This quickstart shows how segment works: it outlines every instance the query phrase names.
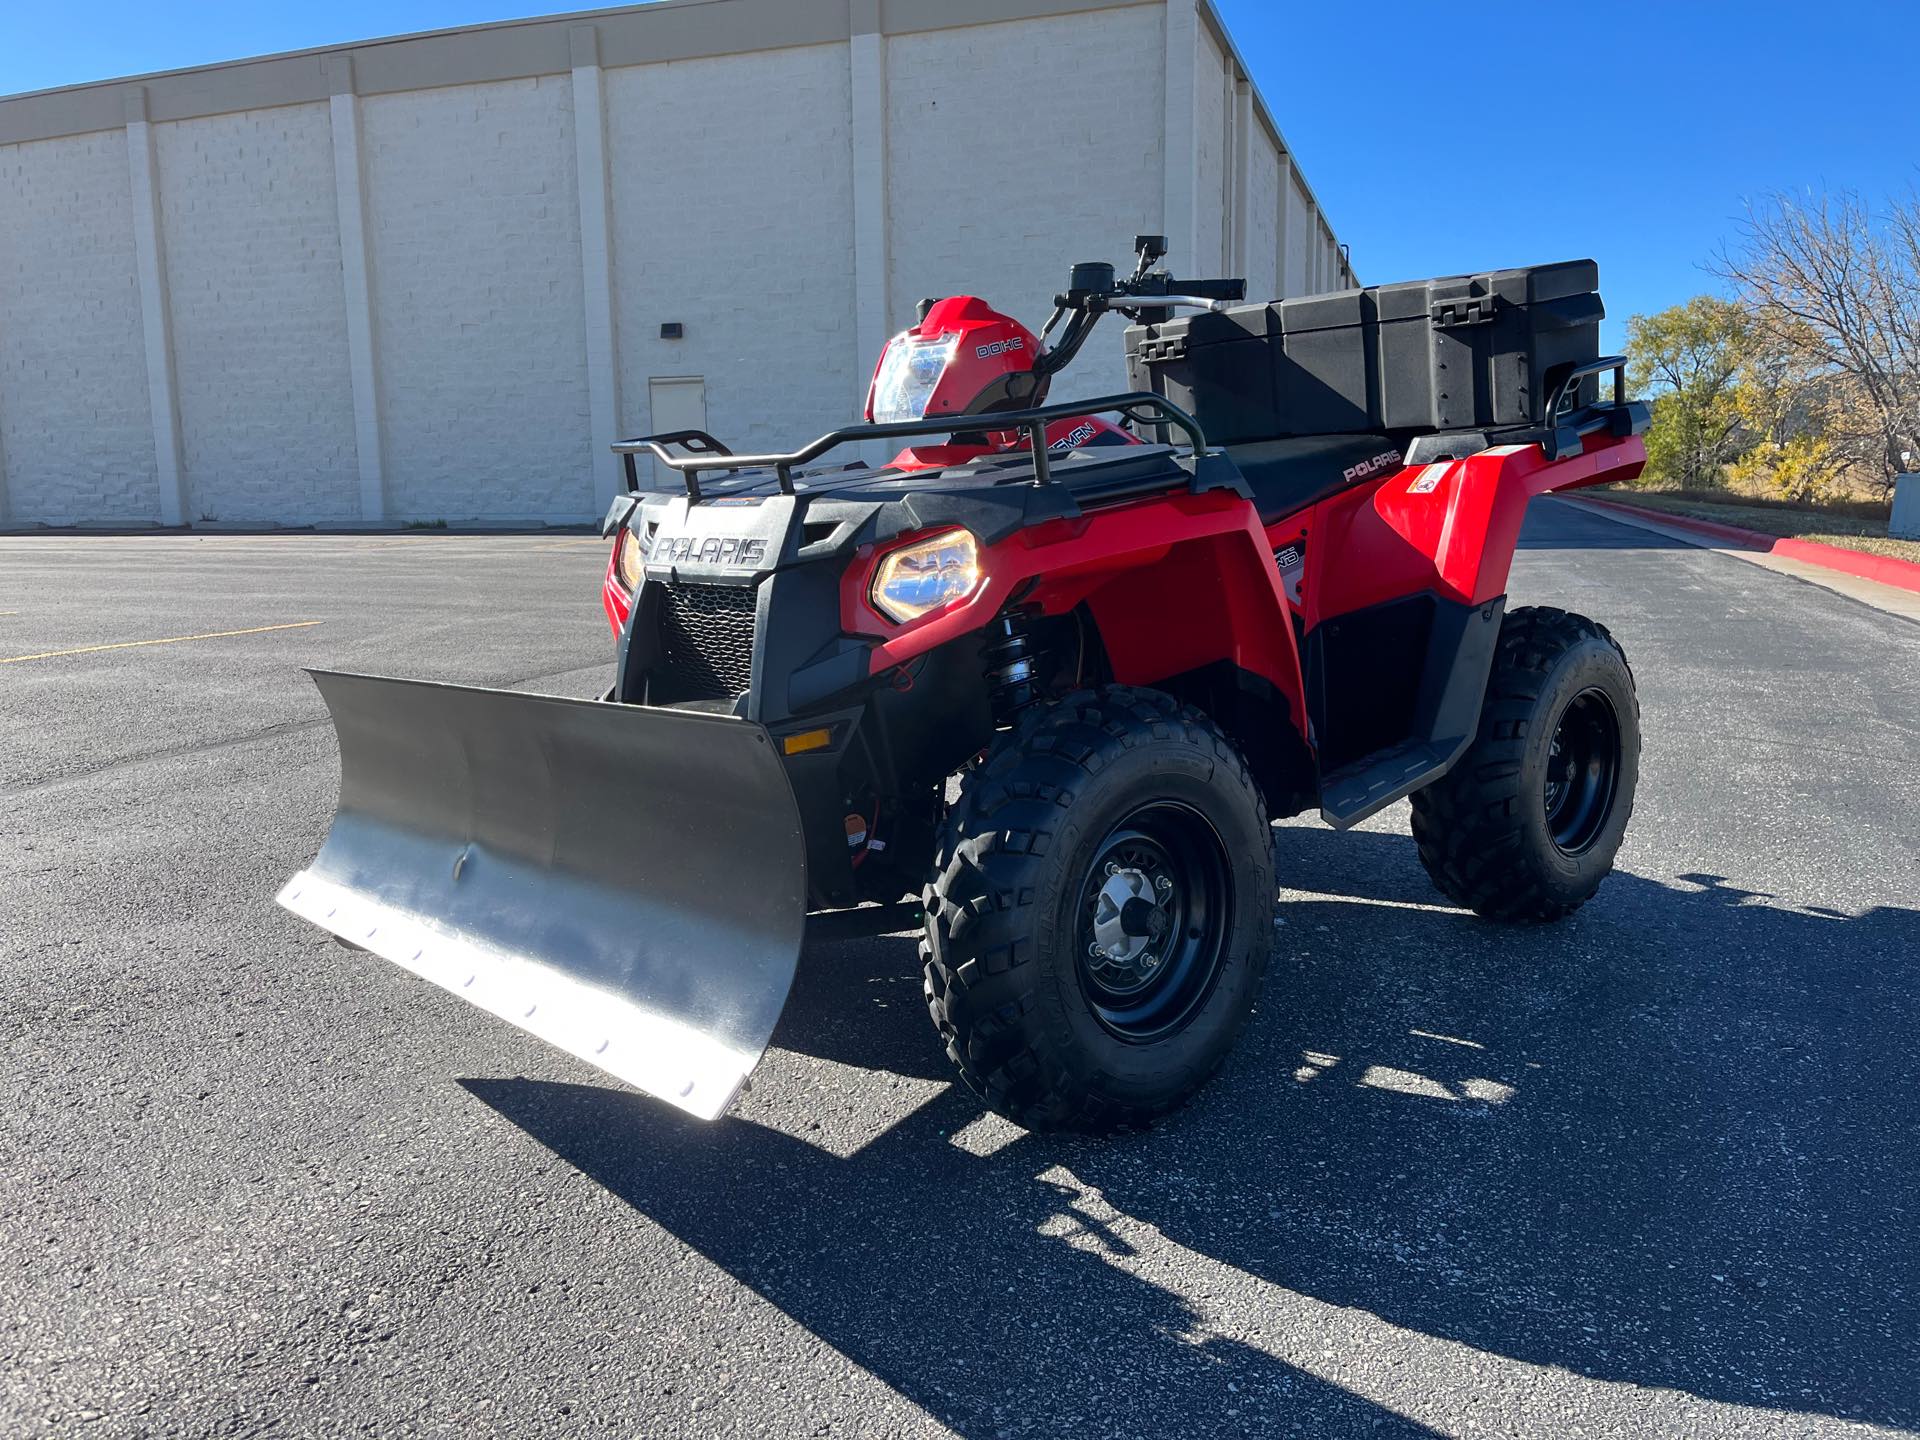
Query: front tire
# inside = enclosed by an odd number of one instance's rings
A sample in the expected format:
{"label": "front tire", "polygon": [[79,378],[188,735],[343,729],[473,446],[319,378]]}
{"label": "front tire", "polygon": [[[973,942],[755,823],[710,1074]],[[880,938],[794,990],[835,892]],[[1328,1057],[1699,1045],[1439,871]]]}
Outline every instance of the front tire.
{"label": "front tire", "polygon": [[1624,653],[1604,627],[1582,616],[1544,606],[1517,609],[1504,618],[1476,738],[1445,777],[1412,795],[1412,832],[1424,867],[1443,895],[1487,918],[1517,923],[1563,918],[1591,898],[1610,871],[1631,813],[1641,742],[1636,690]]}
{"label": "front tire", "polygon": [[1161,692],[1118,686],[1072,696],[1027,718],[967,780],[941,841],[925,896],[924,975],[929,1012],[962,1079],[996,1111],[1028,1129],[1100,1132],[1144,1126],[1188,1101],[1221,1064],[1258,999],[1271,946],[1274,885],[1268,812],[1240,753],[1205,715]]}

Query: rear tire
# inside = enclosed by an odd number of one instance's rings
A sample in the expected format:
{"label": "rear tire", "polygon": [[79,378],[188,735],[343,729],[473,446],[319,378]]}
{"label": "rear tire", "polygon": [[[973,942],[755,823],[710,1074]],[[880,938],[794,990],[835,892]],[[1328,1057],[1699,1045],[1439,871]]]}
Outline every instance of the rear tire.
{"label": "rear tire", "polygon": [[1624,653],[1603,626],[1585,617],[1545,606],[1509,612],[1502,627],[1476,739],[1444,778],[1412,795],[1412,829],[1422,863],[1436,887],[1448,898],[1489,919],[1519,922],[1558,920],[1589,900],[1610,871],[1632,809],[1641,743],[1636,691]]}
{"label": "rear tire", "polygon": [[1143,1126],[1184,1104],[1218,1069],[1257,1002],[1271,945],[1274,888],[1271,837],[1266,807],[1240,753],[1205,715],[1161,692],[1117,686],[1077,694],[1029,716],[967,780],[941,840],[925,895],[924,976],[929,1011],[962,1080],[994,1110],[1028,1129],[1103,1132]]}

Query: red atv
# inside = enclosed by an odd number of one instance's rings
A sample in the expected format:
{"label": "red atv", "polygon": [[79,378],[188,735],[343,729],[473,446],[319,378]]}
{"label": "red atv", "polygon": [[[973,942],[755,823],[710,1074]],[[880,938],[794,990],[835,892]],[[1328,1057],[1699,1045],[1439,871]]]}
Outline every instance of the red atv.
{"label": "red atv", "polygon": [[[1504,589],[1523,514],[1533,495],[1636,475],[1648,412],[1624,397],[1621,359],[1599,357],[1594,267],[1588,261],[1241,306],[1242,281],[1177,282],[1156,268],[1165,241],[1143,236],[1134,273],[1080,264],[1041,336],[966,296],[929,303],[879,359],[867,417],[787,455],[736,455],[700,431],[625,442],[629,491],[606,517],[616,543],[602,589],[618,647],[614,685],[598,702],[318,672],[341,741],[340,807],[324,849],[279,897],[294,911],[699,1116],[722,1113],[764,1051],[793,980],[810,911],[825,925],[898,928],[903,894],[923,913],[926,1000],[961,1077],[993,1108],[1025,1126],[1102,1130],[1149,1122],[1188,1099],[1217,1068],[1258,999],[1268,962],[1275,884],[1269,822],[1311,808],[1342,829],[1409,795],[1418,854],[1442,894],[1495,920],[1553,920],[1588,900],[1609,871],[1631,809],[1640,739],[1633,676],[1601,625],[1557,609],[1505,610]],[[1125,315],[1131,392],[1048,405],[1047,386],[1107,311]],[[838,446],[868,440],[911,442],[889,467],[819,462]],[[645,452],[679,476],[674,493],[641,490],[633,458]]]}

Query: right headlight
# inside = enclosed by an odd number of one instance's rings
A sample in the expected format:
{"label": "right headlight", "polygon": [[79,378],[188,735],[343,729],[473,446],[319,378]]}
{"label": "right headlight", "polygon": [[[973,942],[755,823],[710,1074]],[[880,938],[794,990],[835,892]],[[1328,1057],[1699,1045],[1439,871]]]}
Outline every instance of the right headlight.
{"label": "right headlight", "polygon": [[970,594],[979,583],[978,549],[974,537],[964,529],[953,529],[886,553],[876,568],[870,590],[872,602],[879,611],[897,623],[905,623]]}

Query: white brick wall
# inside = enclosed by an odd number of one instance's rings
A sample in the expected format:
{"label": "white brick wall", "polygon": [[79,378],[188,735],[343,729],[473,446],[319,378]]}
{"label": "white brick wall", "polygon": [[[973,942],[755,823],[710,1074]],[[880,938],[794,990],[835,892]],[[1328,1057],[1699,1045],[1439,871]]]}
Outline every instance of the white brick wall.
{"label": "white brick wall", "polygon": [[1231,171],[1228,159],[1230,117],[1225,56],[1204,25],[1200,27],[1195,59],[1196,138],[1198,155],[1196,183],[1196,254],[1185,257],[1175,252],[1170,258],[1174,274],[1209,277],[1225,275],[1228,264],[1229,212],[1232,198]]}
{"label": "white brick wall", "polygon": [[1287,185],[1286,196],[1289,207],[1286,229],[1286,281],[1284,292],[1288,297],[1308,293],[1313,290],[1311,260],[1317,227],[1312,204],[1295,181]]}
{"label": "white brick wall", "polygon": [[1282,294],[1278,252],[1279,202],[1279,155],[1273,143],[1264,130],[1256,125],[1251,145],[1250,157],[1246,273],[1249,300],[1261,300],[1278,297]]}
{"label": "white brick wall", "polygon": [[357,471],[328,113],[325,106],[308,104],[154,126],[190,520],[271,521],[289,516],[312,521],[352,521],[358,517]]}
{"label": "white brick wall", "polygon": [[[903,34],[849,33],[890,7],[835,0],[765,0],[764,19],[796,24],[788,48],[597,69],[599,56],[628,60],[712,38],[736,44],[736,6],[639,7],[415,40],[374,62],[369,46],[276,62],[281,105],[255,66],[217,67],[1,103],[0,228],[0,523],[151,522],[183,509],[187,522],[351,523],[373,519],[519,524],[597,519],[594,475],[615,480],[593,432],[650,430],[649,381],[701,376],[709,428],[738,447],[790,447],[857,414],[880,340],[909,323],[921,296],[972,292],[1039,328],[1076,260],[1127,262],[1134,233],[1168,232],[1177,275],[1226,274],[1239,247],[1253,296],[1308,290],[1329,251],[1306,195],[1282,183],[1279,155],[1230,82],[1241,77],[1204,10],[1149,4],[971,25],[978,0],[953,5],[953,29]],[[1121,330],[1109,321],[1054,389],[1056,400],[1123,388]],[[607,249],[581,242],[583,185],[592,241],[601,225],[598,130],[577,138],[575,104],[605,131]],[[183,507],[171,489],[175,432],[163,423],[165,467],[156,467],[154,413],[177,416]],[[36,140],[62,118],[89,133]]]}
{"label": "white brick wall", "polygon": [[0,455],[6,464],[10,520],[57,523],[150,522],[158,517],[159,502],[134,265],[126,135],[118,130],[0,148]]}
{"label": "white brick wall", "polygon": [[[1133,234],[1162,232],[1163,11],[1146,8],[1006,23],[891,38],[888,45],[890,270],[889,304],[893,330],[911,323],[915,301],[930,294],[975,293],[1038,330],[1076,260],[1108,259],[1124,268]],[[1053,389],[1056,400],[1126,388],[1120,324],[1108,320]]]}
{"label": "white brick wall", "polygon": [[570,79],[563,75],[367,98],[362,107],[380,392],[391,520],[577,521],[594,513]]}
{"label": "white brick wall", "polygon": [[[849,63],[846,46],[819,46],[611,70],[605,73],[623,428],[628,435],[648,432],[648,379],[658,376],[704,376],[709,430],[738,450],[794,449],[832,425],[858,418],[873,357],[860,357],[855,334]],[[684,323],[683,340],[661,340],[659,327],[668,320]]]}

